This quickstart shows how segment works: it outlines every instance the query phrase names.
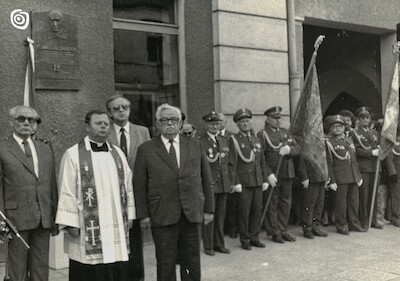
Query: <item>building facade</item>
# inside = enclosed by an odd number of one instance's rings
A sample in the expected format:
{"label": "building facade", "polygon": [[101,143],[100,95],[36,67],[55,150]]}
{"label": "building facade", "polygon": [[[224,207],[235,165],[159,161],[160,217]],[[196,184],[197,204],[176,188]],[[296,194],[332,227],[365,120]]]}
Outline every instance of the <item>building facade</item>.
{"label": "building facade", "polygon": [[[283,123],[288,127],[291,113],[297,102],[303,78],[313,51],[314,40],[322,33],[327,37],[318,51],[317,66],[324,114],[333,114],[343,108],[352,110],[361,105],[370,106],[377,115],[382,114],[389,89],[392,60],[392,44],[397,40],[396,27],[400,20],[400,11],[396,0],[331,1],[327,0],[152,0],[100,0],[92,1],[36,0],[16,0],[0,2],[0,81],[1,97],[0,110],[3,116],[0,120],[1,138],[9,134],[8,109],[22,103],[28,53],[27,36],[35,39],[33,19],[25,30],[16,28],[11,16],[16,9],[31,14],[56,10],[76,18],[77,25],[76,38],[77,69],[73,70],[78,82],[75,90],[68,89],[67,82],[53,89],[37,89],[35,95],[36,107],[43,119],[38,135],[48,139],[58,132],[52,143],[58,162],[65,149],[78,141],[85,135],[84,114],[92,108],[105,109],[105,99],[116,93],[124,94],[132,103],[132,122],[154,128],[154,109],[161,104],[167,102],[181,107],[189,122],[199,126],[203,115],[213,109],[225,113],[229,119],[228,128],[236,130],[231,117],[237,109],[247,107],[253,111],[255,130],[261,129],[264,122],[263,112],[270,106],[279,105],[283,107]],[[62,267],[66,265],[59,236],[53,243],[54,267]],[[68,65],[51,61],[54,73],[48,73],[50,78],[68,72]],[[54,60],[62,60],[59,53]]]}

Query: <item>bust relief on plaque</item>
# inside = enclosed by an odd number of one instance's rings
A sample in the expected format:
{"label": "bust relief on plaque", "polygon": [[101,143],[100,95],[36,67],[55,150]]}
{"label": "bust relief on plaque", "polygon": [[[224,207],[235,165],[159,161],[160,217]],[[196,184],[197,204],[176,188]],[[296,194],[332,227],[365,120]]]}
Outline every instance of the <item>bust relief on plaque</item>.
{"label": "bust relief on plaque", "polygon": [[79,68],[78,45],[78,29],[77,18],[71,15],[65,14],[58,10],[54,10],[49,12],[32,12],[32,31],[35,49],[36,89],[69,90],[79,90]]}

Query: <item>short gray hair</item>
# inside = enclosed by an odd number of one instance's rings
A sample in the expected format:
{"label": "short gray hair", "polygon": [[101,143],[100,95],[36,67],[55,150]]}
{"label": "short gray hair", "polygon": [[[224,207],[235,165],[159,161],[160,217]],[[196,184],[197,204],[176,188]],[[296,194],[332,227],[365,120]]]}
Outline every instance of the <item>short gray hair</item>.
{"label": "short gray hair", "polygon": [[182,114],[181,110],[177,107],[169,105],[169,104],[166,103],[161,105],[157,108],[155,115],[156,116],[156,120],[160,119],[161,112],[165,110],[170,109],[176,111],[178,113],[180,121],[182,118]]}
{"label": "short gray hair", "polygon": [[117,95],[114,95],[110,97],[109,98],[106,102],[106,109],[110,111],[111,109],[109,107],[110,103],[116,99],[118,98],[122,98],[126,100],[128,103],[130,107],[131,105],[130,99],[129,101],[127,98],[120,94],[115,94]]}
{"label": "short gray hair", "polygon": [[37,112],[34,108],[23,105],[17,105],[19,106],[15,106],[9,110],[9,116],[10,118],[14,118],[18,117],[17,114],[17,112],[23,109],[27,109],[32,111],[34,115],[33,117],[37,119],[40,119],[40,117]]}

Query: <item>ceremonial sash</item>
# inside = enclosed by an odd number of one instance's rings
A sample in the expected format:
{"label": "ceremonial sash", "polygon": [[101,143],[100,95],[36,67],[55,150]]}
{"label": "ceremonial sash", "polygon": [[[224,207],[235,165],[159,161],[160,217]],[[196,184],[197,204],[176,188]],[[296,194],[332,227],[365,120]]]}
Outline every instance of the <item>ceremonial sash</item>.
{"label": "ceremonial sash", "polygon": [[331,141],[326,140],[326,141],[330,154],[333,155],[340,160],[348,160],[350,159],[350,155],[349,151],[346,151],[346,152],[345,156],[342,156],[338,155],[333,146],[330,142]]}
{"label": "ceremonial sash", "polygon": [[[91,155],[91,151],[86,150],[84,141],[82,141],[78,144],[81,182],[81,186],[83,202],[83,211],[85,238],[85,252],[88,259],[93,258],[98,258],[102,256],[102,246],[100,228],[98,206],[97,196]],[[113,158],[117,169],[120,189],[120,196],[126,243],[129,249],[129,234],[128,227],[127,204],[127,199],[126,188],[124,182],[125,178],[122,161],[116,149],[112,149],[111,152]]]}
{"label": "ceremonial sash", "polygon": [[234,144],[235,150],[239,156],[244,162],[249,163],[255,160],[255,155],[253,150],[250,151],[250,155],[249,158],[246,158],[243,154],[241,150],[238,142],[235,137],[235,136],[231,135]]}
{"label": "ceremonial sash", "polygon": [[368,150],[372,148],[371,146],[367,146],[362,143],[361,136],[358,134],[357,133],[354,129],[353,131],[354,135],[355,135],[358,142],[363,149]]}
{"label": "ceremonial sash", "polygon": [[270,147],[275,150],[279,150],[282,146],[282,142],[281,141],[278,145],[274,145],[271,141],[268,134],[267,134],[265,130],[261,130],[263,131],[263,135],[265,140]]}

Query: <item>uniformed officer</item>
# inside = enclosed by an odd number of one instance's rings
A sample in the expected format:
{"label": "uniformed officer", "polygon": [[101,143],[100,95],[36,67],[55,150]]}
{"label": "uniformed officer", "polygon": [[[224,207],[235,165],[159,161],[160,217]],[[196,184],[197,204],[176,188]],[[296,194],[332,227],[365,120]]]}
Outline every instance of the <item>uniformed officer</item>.
{"label": "uniformed officer", "polygon": [[345,134],[348,138],[350,135],[351,131],[353,131],[353,126],[355,119],[354,115],[350,110],[342,109],[338,114],[342,116],[344,121],[345,129]]}
{"label": "uniformed officer", "polygon": [[229,141],[230,153],[229,165],[232,177],[233,191],[240,193],[239,202],[240,206],[239,210],[240,214],[239,224],[240,240],[243,249],[250,250],[252,246],[264,248],[266,246],[259,239],[260,226],[262,202],[262,192],[268,188],[268,176],[272,173],[267,165],[263,156],[262,148],[260,139],[252,133],[252,112],[248,109],[244,108],[239,110],[234,114],[233,119],[239,129],[239,133],[231,137]]}
{"label": "uniformed officer", "polygon": [[[290,212],[292,200],[292,185],[295,174],[293,161],[293,157],[300,155],[301,149],[294,139],[288,136],[288,131],[284,128],[280,128],[280,122],[282,107],[276,106],[268,109],[263,113],[266,115],[265,128],[257,134],[262,141],[264,152],[264,156],[270,169],[275,174],[277,171],[277,167],[281,157],[283,157],[279,172],[278,179],[272,174],[269,179],[271,186],[275,185],[264,223],[268,233],[272,235],[272,241],[279,243],[284,243],[284,241],[294,242],[297,239],[288,233],[287,228]],[[265,192],[263,201],[266,201],[269,193]]]}
{"label": "uniformed officer", "polygon": [[220,127],[222,120],[217,112],[213,111],[203,116],[205,132],[200,138],[210,166],[212,174],[212,185],[214,192],[214,201],[215,207],[214,220],[206,225],[203,224],[203,245],[205,249],[205,253],[212,256],[215,255],[215,251],[227,254],[231,251],[225,247],[224,240],[224,234],[223,230],[226,211],[226,207],[227,197],[230,192],[231,188],[228,163],[229,165],[229,144],[227,138],[219,135]]}
{"label": "uniformed officer", "polygon": [[356,148],[356,153],[359,167],[363,181],[363,183],[359,190],[359,217],[362,228],[368,229],[369,213],[371,202],[377,159],[379,152],[379,135],[377,131],[369,128],[371,121],[371,111],[369,107],[361,107],[354,111],[360,125],[356,129],[352,131],[351,135]]}
{"label": "uniformed officer", "polygon": [[327,149],[327,155],[328,169],[330,181],[328,187],[337,192],[334,200],[335,222],[338,234],[348,235],[350,230],[363,232],[367,230],[362,228],[358,217],[359,199],[358,190],[362,183],[362,180],[355,154],[356,152],[354,144],[351,138],[345,136],[344,131],[344,122],[342,115],[335,115],[330,118],[330,135],[326,141]]}

